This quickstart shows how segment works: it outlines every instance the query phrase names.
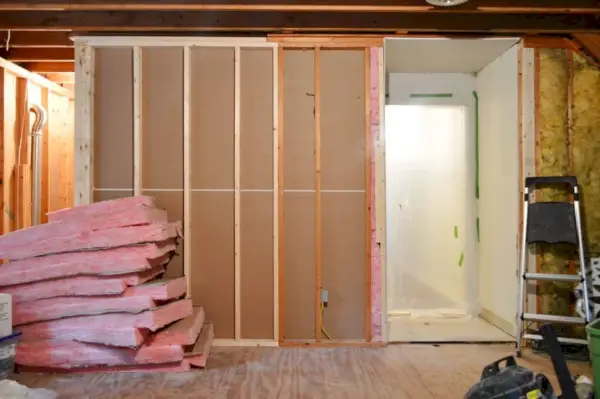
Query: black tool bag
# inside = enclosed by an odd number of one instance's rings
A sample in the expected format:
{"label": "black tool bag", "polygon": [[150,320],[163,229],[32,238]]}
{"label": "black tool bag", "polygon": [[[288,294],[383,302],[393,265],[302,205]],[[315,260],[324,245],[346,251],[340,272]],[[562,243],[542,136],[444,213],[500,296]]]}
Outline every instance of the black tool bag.
{"label": "black tool bag", "polygon": [[[499,360],[487,366],[483,370],[480,381],[473,386],[465,396],[465,399],[525,399],[534,398],[557,399],[556,395],[549,380],[542,374],[535,375],[531,370],[518,366],[514,357],[510,356]],[[505,361],[505,365],[502,369],[500,365]],[[538,395],[533,394],[537,391]]]}

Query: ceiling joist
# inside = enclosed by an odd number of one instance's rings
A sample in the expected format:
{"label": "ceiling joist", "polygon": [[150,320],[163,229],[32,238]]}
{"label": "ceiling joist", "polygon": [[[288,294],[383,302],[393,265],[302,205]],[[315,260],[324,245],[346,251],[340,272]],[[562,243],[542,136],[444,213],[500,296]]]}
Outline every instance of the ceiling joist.
{"label": "ceiling joist", "polygon": [[54,73],[73,73],[75,68],[74,67],[74,62],[28,62],[26,63],[20,63],[19,65],[24,68],[32,72],[43,74]]}
{"label": "ceiling joist", "polygon": [[12,48],[8,50],[8,54],[4,58],[16,63],[27,62],[73,62],[75,57],[74,52],[74,48]]}
{"label": "ceiling joist", "polygon": [[[0,10],[36,10],[61,11],[65,10],[80,11],[122,10],[133,11],[153,10],[158,11],[286,11],[357,12],[424,12],[435,8],[428,4],[423,0],[322,0],[204,0],[125,0],[121,1],[85,0],[62,1],[58,0],[36,0],[24,2],[20,2],[13,0],[0,0]],[[593,0],[472,0],[467,3],[458,7],[444,8],[447,13],[454,10],[498,13],[534,13],[547,12],[596,13],[600,12],[600,7],[597,1]]]}
{"label": "ceiling joist", "polygon": [[554,13],[536,14],[497,14],[492,17],[482,13],[459,13],[437,12],[418,13],[374,12],[359,13],[353,12],[263,12],[251,13],[239,11],[208,12],[202,11],[178,12],[146,11],[2,11],[0,15],[0,27],[13,30],[68,30],[94,32],[187,31],[203,32],[244,31],[268,32],[275,33],[284,31],[303,32],[337,32],[352,31],[389,32],[406,31],[437,32],[441,31],[480,32],[562,33],[579,32],[600,32],[600,23],[596,14],[558,14]]}
{"label": "ceiling joist", "polygon": [[69,36],[71,32],[67,31],[0,31],[0,45],[5,47],[7,43],[10,48],[46,47],[44,48],[69,47],[73,47],[74,43]]}

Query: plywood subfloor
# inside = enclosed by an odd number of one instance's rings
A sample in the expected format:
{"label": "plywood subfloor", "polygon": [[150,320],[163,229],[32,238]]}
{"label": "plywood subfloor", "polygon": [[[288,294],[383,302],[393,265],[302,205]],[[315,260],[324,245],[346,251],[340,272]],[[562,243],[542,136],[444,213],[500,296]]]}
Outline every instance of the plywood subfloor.
{"label": "plywood subfloor", "polygon": [[502,330],[488,322],[478,317],[467,316],[456,318],[428,317],[409,317],[392,318],[388,321],[390,329],[390,336],[389,338],[391,342],[513,342],[514,338]]}
{"label": "plywood subfloor", "polygon": [[[386,348],[279,349],[275,348],[214,348],[206,370],[189,373],[157,374],[120,374],[54,375],[26,374],[20,376],[20,381],[30,386],[51,388],[58,392],[61,399],[101,398],[156,399],[187,398],[191,399],[284,398],[328,399],[335,398],[454,399],[462,397],[472,384],[478,380],[485,365],[514,352],[514,345],[503,344],[487,345],[392,345]],[[526,352],[520,364],[537,372],[542,372],[550,378],[554,386],[558,386],[549,360]],[[571,374],[582,373],[591,377],[591,369],[587,363],[571,363],[570,368]]]}

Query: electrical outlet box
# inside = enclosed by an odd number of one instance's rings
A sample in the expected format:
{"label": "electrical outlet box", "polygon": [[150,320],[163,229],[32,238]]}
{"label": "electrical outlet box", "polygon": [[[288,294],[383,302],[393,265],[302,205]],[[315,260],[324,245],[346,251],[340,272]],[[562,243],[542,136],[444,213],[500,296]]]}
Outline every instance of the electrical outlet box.
{"label": "electrical outlet box", "polygon": [[321,289],[321,295],[320,293],[321,299],[321,303],[325,305],[323,306],[327,306],[328,302],[328,291],[324,289]]}

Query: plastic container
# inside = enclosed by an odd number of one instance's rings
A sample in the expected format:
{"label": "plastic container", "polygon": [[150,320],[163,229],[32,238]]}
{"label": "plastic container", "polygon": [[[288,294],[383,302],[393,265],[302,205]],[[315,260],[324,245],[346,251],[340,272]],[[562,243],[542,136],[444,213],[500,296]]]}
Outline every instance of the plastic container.
{"label": "plastic container", "polygon": [[12,377],[14,371],[16,348],[16,346],[21,336],[20,331],[11,335],[4,337],[0,338],[0,380],[9,379]]}
{"label": "plastic container", "polygon": [[[593,378],[594,386],[600,387],[600,319],[596,319],[586,326],[587,336],[588,334],[589,349],[591,356],[592,360]],[[595,399],[600,399],[600,389],[595,389]]]}

